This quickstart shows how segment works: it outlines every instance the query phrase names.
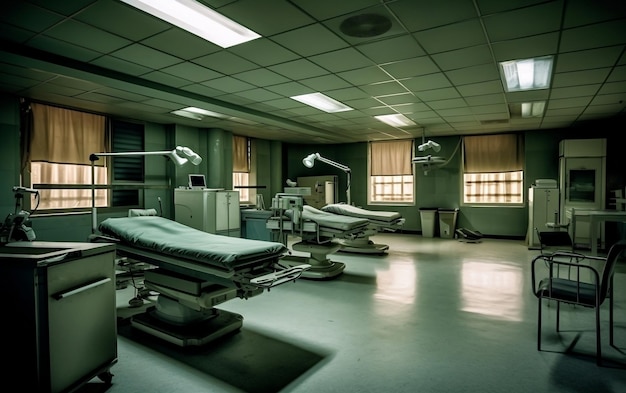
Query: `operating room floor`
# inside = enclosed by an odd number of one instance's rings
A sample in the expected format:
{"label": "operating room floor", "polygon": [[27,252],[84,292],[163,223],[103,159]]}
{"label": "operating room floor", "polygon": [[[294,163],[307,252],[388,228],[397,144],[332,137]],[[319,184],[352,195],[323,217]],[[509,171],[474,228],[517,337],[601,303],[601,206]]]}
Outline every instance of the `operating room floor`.
{"label": "operating room floor", "polygon": [[[282,285],[251,299],[234,299],[221,304],[218,308],[243,315],[242,330],[219,340],[216,346],[219,355],[206,357],[206,363],[188,363],[183,356],[173,356],[120,334],[118,341],[118,362],[111,368],[113,384],[107,389],[95,378],[80,391],[173,393],[278,391],[302,393],[325,392],[429,392],[502,392],[506,393],[527,392],[626,392],[626,263],[619,261],[615,280],[615,348],[608,344],[608,300],[602,308],[602,347],[605,364],[600,368],[595,363],[594,310],[569,306],[562,306],[561,335],[555,334],[555,308],[544,304],[543,351],[537,351],[537,301],[531,290],[531,260],[539,251],[528,249],[523,240],[482,239],[481,243],[464,243],[455,239],[429,238],[411,234],[385,233],[371,237],[375,242],[390,245],[386,256],[336,252],[330,259],[346,263],[344,274],[329,280],[302,279]],[[133,294],[131,287],[118,291],[118,309],[121,314]],[[254,381],[251,385],[239,383],[238,379]],[[281,386],[272,391],[261,386]],[[263,385],[266,380],[281,383]]]}

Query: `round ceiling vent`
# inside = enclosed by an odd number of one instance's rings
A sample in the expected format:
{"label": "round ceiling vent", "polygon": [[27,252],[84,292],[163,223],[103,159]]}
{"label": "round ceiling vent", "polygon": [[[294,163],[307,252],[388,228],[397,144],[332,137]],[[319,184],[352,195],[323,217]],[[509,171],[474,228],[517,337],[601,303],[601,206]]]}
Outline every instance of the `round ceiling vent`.
{"label": "round ceiling vent", "polygon": [[388,18],[382,15],[376,14],[363,14],[350,17],[346,19],[341,23],[340,28],[341,32],[349,36],[362,38],[373,37],[386,33],[391,28],[392,24]]}

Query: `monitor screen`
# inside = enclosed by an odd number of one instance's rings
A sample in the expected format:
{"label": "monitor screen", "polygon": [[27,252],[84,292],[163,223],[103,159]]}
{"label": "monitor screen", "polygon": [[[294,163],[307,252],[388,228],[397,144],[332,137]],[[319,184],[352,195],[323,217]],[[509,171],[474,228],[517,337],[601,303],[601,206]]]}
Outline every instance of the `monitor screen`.
{"label": "monitor screen", "polygon": [[192,188],[206,188],[206,185],[205,176],[201,174],[189,174],[189,187]]}

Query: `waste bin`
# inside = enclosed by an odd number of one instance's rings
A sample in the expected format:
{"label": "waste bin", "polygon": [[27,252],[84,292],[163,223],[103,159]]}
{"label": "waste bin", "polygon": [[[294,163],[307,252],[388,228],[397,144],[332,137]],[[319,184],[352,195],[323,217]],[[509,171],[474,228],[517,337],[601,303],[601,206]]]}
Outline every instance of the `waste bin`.
{"label": "waste bin", "polygon": [[434,237],[435,233],[436,226],[437,220],[437,216],[438,208],[420,208],[420,214],[422,233],[422,237]]}
{"label": "waste bin", "polygon": [[458,208],[452,209],[443,209],[438,209],[439,223],[439,234],[441,238],[454,238],[454,233],[455,233]]}

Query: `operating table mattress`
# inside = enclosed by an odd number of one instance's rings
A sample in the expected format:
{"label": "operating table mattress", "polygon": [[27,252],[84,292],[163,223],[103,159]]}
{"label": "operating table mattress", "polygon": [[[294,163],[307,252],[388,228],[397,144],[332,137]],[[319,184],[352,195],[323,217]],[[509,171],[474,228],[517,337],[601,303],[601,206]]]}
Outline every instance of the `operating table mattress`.
{"label": "operating table mattress", "polygon": [[391,223],[402,218],[401,214],[397,212],[381,211],[371,211],[347,204],[340,203],[338,204],[329,204],[323,207],[322,206],[322,211],[346,216],[362,218],[375,221]]}
{"label": "operating table mattress", "polygon": [[110,218],[103,220],[99,226],[99,230],[104,234],[118,239],[122,244],[153,252],[175,257],[183,257],[204,264],[231,270],[243,265],[247,265],[257,259],[265,259],[284,255],[289,250],[281,243],[232,237],[207,233],[159,216],[142,216],[138,217],[130,217]]}
{"label": "operating table mattress", "polygon": [[339,215],[322,211],[306,204],[304,207],[303,205],[302,217],[306,220],[313,221],[323,228],[328,228],[343,231],[347,231],[367,226],[370,222],[366,219]]}

